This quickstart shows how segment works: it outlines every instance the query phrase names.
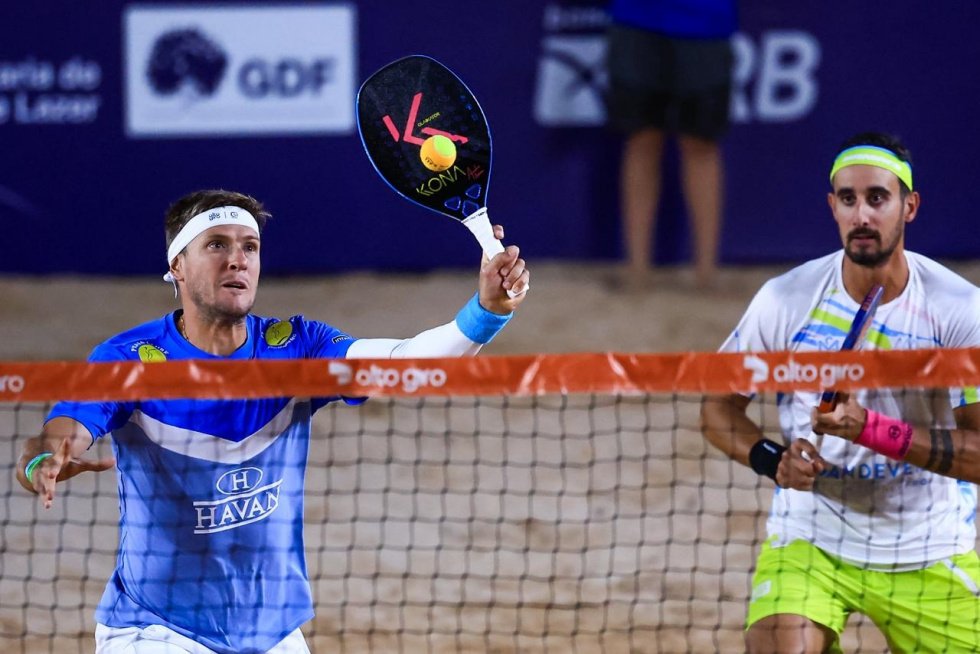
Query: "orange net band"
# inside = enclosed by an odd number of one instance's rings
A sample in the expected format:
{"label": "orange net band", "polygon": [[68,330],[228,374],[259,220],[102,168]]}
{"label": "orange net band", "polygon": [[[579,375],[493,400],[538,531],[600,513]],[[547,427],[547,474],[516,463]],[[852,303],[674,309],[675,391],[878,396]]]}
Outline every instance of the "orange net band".
{"label": "orange net band", "polygon": [[980,348],[864,352],[727,354],[711,353],[645,354],[606,353],[548,354],[521,356],[481,356],[473,358],[380,360],[295,360],[233,361],[190,360],[154,363],[0,362],[0,402],[117,400],[187,398],[227,398],[353,396],[539,395],[543,394],[659,392],[713,393],[870,388],[875,387],[966,387],[980,384]]}

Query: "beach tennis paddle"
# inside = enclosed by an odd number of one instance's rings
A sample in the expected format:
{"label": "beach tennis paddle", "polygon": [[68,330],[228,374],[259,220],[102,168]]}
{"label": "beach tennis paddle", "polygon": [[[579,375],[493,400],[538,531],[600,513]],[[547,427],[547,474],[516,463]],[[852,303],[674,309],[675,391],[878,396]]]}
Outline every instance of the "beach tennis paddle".
{"label": "beach tennis paddle", "polygon": [[413,55],[395,61],[383,67],[364,81],[357,95],[357,125],[365,151],[375,170],[390,187],[409,201],[460,222],[474,234],[489,259],[503,251],[503,246],[493,233],[486,206],[491,169],[491,138],[485,115],[476,99],[467,87],[453,72],[437,61],[427,56]]}
{"label": "beach tennis paddle", "polygon": [[[864,341],[884,292],[884,286],[875,284],[866,295],[854,317],[849,330],[841,346],[841,351],[860,349]],[[838,402],[838,393],[829,389],[822,394],[818,408],[818,412],[825,413],[833,410]]]}

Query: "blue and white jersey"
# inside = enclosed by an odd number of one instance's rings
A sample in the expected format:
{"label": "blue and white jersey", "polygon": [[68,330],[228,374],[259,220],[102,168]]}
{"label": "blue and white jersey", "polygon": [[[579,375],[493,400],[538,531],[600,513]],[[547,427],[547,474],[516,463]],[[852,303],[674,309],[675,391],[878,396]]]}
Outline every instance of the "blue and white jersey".
{"label": "blue and white jersey", "polygon": [[[303,544],[303,491],[312,413],[337,397],[312,399],[284,398],[253,400],[184,400],[56,404],[48,418],[65,416],[83,423],[96,439],[111,432],[117,461],[120,510],[120,540],[117,564],[96,612],[97,622],[112,627],[164,625],[221,654],[266,652],[314,615]],[[354,339],[333,327],[297,316],[285,321],[248,315],[246,343],[229,357],[217,357],[197,349],[179,334],[173,313],[109,339],[94,350],[90,361],[209,359],[258,359],[343,358]]]}

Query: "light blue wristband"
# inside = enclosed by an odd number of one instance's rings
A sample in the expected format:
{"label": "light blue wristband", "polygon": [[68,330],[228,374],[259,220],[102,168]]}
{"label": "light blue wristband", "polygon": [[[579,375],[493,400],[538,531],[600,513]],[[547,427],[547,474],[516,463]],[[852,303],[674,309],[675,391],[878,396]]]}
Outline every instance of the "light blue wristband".
{"label": "light blue wristband", "polygon": [[479,293],[476,293],[459,312],[456,317],[455,321],[461,332],[472,341],[481,344],[489,343],[494,337],[512,319],[513,313],[501,315],[488,311],[479,304]]}
{"label": "light blue wristband", "polygon": [[30,461],[28,463],[25,468],[25,475],[29,483],[33,484],[32,475],[37,466],[46,459],[53,456],[53,453],[49,452],[45,452],[36,456]]}

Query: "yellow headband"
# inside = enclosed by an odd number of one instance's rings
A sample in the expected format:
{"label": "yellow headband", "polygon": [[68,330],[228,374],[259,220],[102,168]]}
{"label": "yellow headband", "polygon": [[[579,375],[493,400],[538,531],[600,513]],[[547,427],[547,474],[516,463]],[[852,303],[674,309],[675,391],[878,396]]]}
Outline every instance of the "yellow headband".
{"label": "yellow headband", "polygon": [[885,148],[867,145],[862,145],[845,149],[835,159],[830,175],[831,184],[837,171],[846,167],[856,165],[868,165],[881,168],[893,173],[906,185],[909,190],[913,190],[911,167],[909,163],[901,160],[891,151]]}

